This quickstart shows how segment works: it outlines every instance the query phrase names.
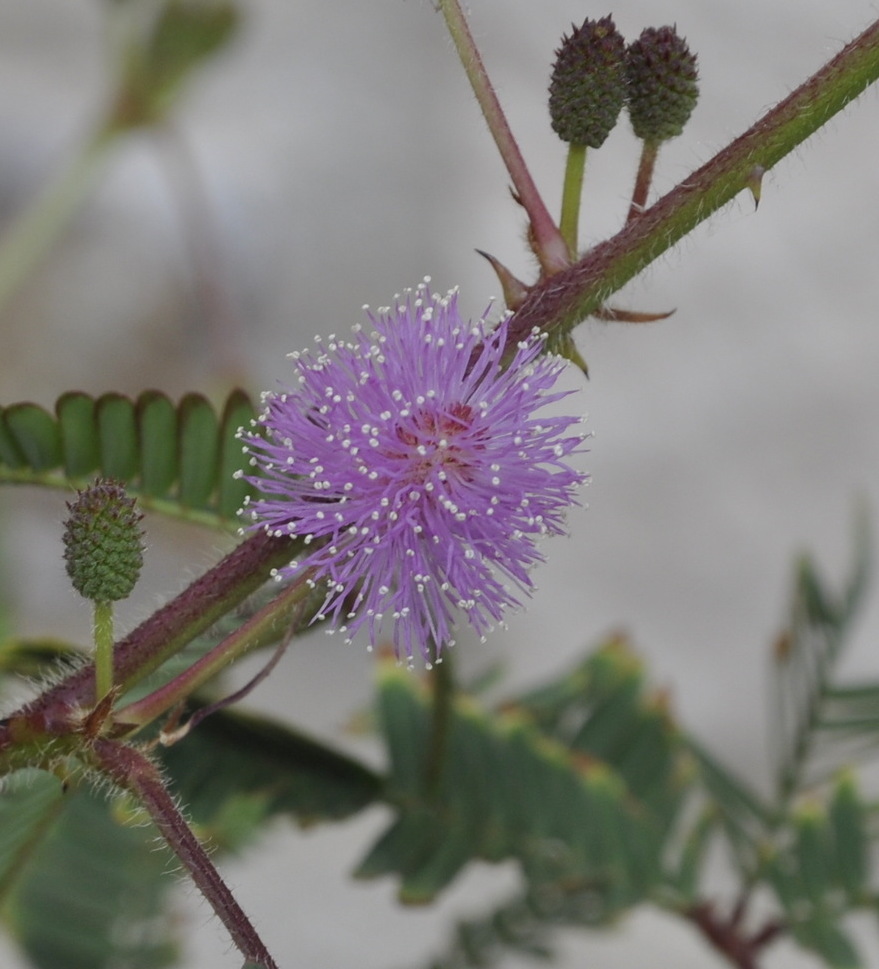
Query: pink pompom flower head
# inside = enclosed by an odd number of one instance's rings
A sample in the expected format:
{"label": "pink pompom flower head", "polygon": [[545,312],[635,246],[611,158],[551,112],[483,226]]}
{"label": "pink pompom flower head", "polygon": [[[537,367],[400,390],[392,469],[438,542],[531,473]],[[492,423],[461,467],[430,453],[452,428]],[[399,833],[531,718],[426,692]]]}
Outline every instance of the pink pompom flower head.
{"label": "pink pompom flower head", "polygon": [[587,434],[570,432],[582,417],[535,416],[536,411],[568,395],[552,389],[566,364],[563,359],[543,353],[545,337],[536,331],[519,344],[508,367],[501,365],[508,333],[506,319],[493,329],[485,320],[462,321],[455,291],[443,297],[430,293],[428,281],[397,299],[394,306],[367,313],[371,327],[355,326],[350,341],[330,337],[319,350],[292,353],[299,385],[289,392],[267,393],[253,429],[240,432],[254,472],[246,477],[261,492],[241,512],[276,536],[304,537],[309,552],[277,572],[279,580],[309,568],[312,583],[325,583],[326,597],[319,615],[349,639],[365,626],[372,648],[390,619],[397,656],[410,664],[419,652],[428,665],[450,644],[456,611],[462,612],[482,637],[510,606],[520,605],[515,592],[531,592],[530,566],[543,559],[535,545],[539,535],[565,533],[564,516],[587,476],[570,465]]}

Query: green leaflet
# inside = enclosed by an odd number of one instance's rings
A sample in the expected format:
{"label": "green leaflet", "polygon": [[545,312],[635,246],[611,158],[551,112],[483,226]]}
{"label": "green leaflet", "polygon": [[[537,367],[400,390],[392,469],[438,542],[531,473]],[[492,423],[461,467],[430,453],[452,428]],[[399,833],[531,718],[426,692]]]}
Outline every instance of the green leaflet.
{"label": "green leaflet", "polygon": [[542,731],[572,750],[607,762],[619,773],[632,794],[666,823],[670,823],[678,807],[678,793],[682,779],[675,771],[682,768],[680,738],[661,694],[651,694],[646,690],[644,664],[624,639],[614,638],[605,643],[568,673],[506,704],[506,710],[517,710],[533,719]]}
{"label": "green leaflet", "polygon": [[[513,705],[494,717],[460,694],[452,699],[446,727],[445,753],[437,782],[426,784],[432,720],[431,700],[425,688],[408,673],[389,664],[383,668],[380,681],[380,721],[390,751],[391,767],[386,796],[397,809],[397,817],[365,858],[356,872],[361,878],[396,872],[401,878],[400,896],[406,902],[427,902],[443,889],[471,859],[519,859],[531,889],[587,897],[594,921],[602,921],[643,899],[660,878],[660,856],[669,819],[680,800],[683,783],[674,755],[667,760],[663,778],[652,777],[651,788],[664,791],[666,800],[656,814],[636,796],[614,764],[569,748],[539,729],[522,705]],[[621,743],[616,751],[625,756],[645,742],[643,708],[634,705],[621,713],[632,748]],[[674,732],[666,720],[653,720],[652,730],[665,732],[673,746]],[[559,696],[572,695],[559,686],[544,693]],[[581,671],[574,671],[573,679],[582,684]],[[598,665],[607,658],[599,653]]]}
{"label": "green leaflet", "polygon": [[772,828],[773,816],[770,810],[747,784],[731,772],[703,747],[690,737],[686,742],[689,750],[695,759],[701,784],[719,814],[719,818],[732,848],[737,862],[742,871],[751,871],[758,865],[761,842]]}
{"label": "green leaflet", "polygon": [[792,927],[791,931],[797,942],[804,947],[812,950],[832,969],[860,969],[865,965],[848,937],[834,921],[813,914],[809,921],[796,923]]}
{"label": "green leaflet", "polygon": [[232,392],[226,400],[218,427],[219,442],[217,492],[215,500],[219,513],[224,519],[235,520],[237,511],[243,506],[244,499],[254,490],[247,482],[235,476],[235,472],[247,467],[247,460],[242,451],[242,445],[237,436],[238,429],[249,425],[254,416],[253,407],[248,397],[243,391],[238,390]]}
{"label": "green leaflet", "polygon": [[50,774],[30,769],[14,775],[0,795],[0,916],[6,929],[17,940],[36,969],[103,969],[123,964],[129,969],[161,969],[177,961],[177,926],[170,913],[162,911],[164,891],[171,882],[164,876],[170,861],[166,852],[156,851],[155,832],[140,825],[133,827],[118,822],[108,798],[80,789],[64,793],[60,781]]}
{"label": "green leaflet", "polygon": [[107,393],[96,400],[95,413],[101,459],[101,470],[104,475],[125,482],[134,480],[140,473],[140,455],[133,401],[119,394]]}
{"label": "green leaflet", "polygon": [[869,531],[862,515],[855,520],[855,550],[849,580],[838,594],[823,581],[811,559],[801,559],[795,578],[788,627],[776,645],[772,670],[776,700],[772,707],[777,719],[772,735],[777,744],[776,759],[779,791],[786,797],[811,782],[832,776],[854,753],[879,743],[879,718],[877,714],[875,687],[860,687],[850,691],[835,682],[837,664],[850,638],[853,623],[864,598],[870,569]]}
{"label": "green leaflet", "polygon": [[178,450],[178,426],[177,409],[167,396],[155,391],[146,391],[139,396],[136,405],[136,419],[141,451],[141,485],[145,496],[160,497],[170,493],[179,473]]}
{"label": "green leaflet", "polygon": [[11,405],[4,410],[2,418],[12,446],[11,450],[17,454],[19,460],[12,459],[13,466],[26,465],[38,472],[52,469],[60,465],[62,457],[60,435],[57,425],[46,411],[34,405],[24,403]]}
{"label": "green leaflet", "polygon": [[869,885],[869,819],[867,805],[862,799],[850,774],[845,773],[836,781],[826,804],[813,800],[797,808],[793,813],[767,864],[767,877],[783,907],[794,938],[803,946],[813,950],[833,969],[855,969],[863,963],[840,923],[844,915],[859,907],[874,909],[876,902]]}
{"label": "green leaflet", "polygon": [[687,904],[695,904],[698,900],[701,887],[701,878],[709,846],[718,828],[718,816],[712,805],[701,811],[695,822],[683,832],[669,865],[668,878],[670,885],[678,896]]}
{"label": "green leaflet", "polygon": [[95,402],[89,395],[73,392],[62,395],[56,403],[56,414],[60,439],[61,452],[65,474],[72,479],[78,479],[90,475],[99,467],[101,460],[101,444],[95,412]]}
{"label": "green leaflet", "polygon": [[179,450],[179,498],[185,506],[202,507],[214,489],[218,475],[219,438],[217,417],[209,402],[199,395],[188,394],[181,401],[178,407],[180,425],[178,434]]}
{"label": "green leaflet", "polygon": [[80,392],[68,392],[58,399],[54,415],[34,403],[16,403],[0,409],[0,480],[65,487],[80,487],[97,474],[120,479],[145,507],[212,525],[231,526],[251,487],[233,475],[247,464],[236,436],[237,429],[248,424],[255,412],[242,390],[231,393],[219,414],[202,394],[186,394],[177,405],[159,391],[145,391],[135,400],[112,392],[96,398]]}

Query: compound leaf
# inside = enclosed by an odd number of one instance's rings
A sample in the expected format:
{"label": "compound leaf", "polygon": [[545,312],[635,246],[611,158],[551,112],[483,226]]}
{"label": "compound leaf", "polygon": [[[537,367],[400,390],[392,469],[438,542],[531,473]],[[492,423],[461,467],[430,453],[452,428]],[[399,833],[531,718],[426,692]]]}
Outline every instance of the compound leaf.
{"label": "compound leaf", "polygon": [[112,392],[96,398],[81,392],[64,393],[57,401],[54,415],[33,403],[16,403],[0,409],[0,482],[33,483],[65,488],[83,487],[96,474],[118,479],[148,508],[212,525],[232,527],[238,509],[253,488],[236,473],[247,465],[235,432],[253,418],[253,406],[241,390],[231,393],[219,414],[203,396],[189,393],[177,405],[159,391],[145,391],[135,400]]}
{"label": "compound leaf", "polygon": [[[652,778],[651,785],[665,789],[669,802],[657,813],[639,799],[615,765],[567,746],[538,728],[524,704],[517,701],[493,716],[467,697],[454,694],[445,714],[442,755],[437,761],[432,704],[428,689],[392,663],[383,665],[380,678],[380,721],[390,751],[391,767],[385,795],[398,815],[361,864],[357,874],[365,878],[394,872],[401,877],[401,900],[420,904],[430,900],[450,882],[471,859],[518,859],[531,889],[588,895],[590,909],[600,921],[644,898],[660,876],[660,859],[673,803],[679,805],[685,779],[677,759],[669,758],[666,776]],[[675,733],[667,719],[637,720],[638,728],[627,731],[635,747],[645,742],[640,730],[648,722],[674,740]],[[567,693],[560,685],[548,691],[559,697]],[[615,750],[624,760],[630,749],[622,745]]]}

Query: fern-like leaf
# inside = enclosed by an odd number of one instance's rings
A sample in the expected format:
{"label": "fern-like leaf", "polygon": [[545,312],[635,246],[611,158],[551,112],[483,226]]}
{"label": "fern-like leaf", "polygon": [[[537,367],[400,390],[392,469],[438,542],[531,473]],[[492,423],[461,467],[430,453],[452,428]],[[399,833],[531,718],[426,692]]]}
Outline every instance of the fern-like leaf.
{"label": "fern-like leaf", "polygon": [[[452,698],[444,729],[444,755],[438,777],[430,780],[433,718],[430,693],[409,674],[389,663],[381,670],[380,717],[392,760],[387,795],[398,816],[359,867],[361,878],[396,873],[401,877],[400,897],[407,902],[427,902],[446,886],[470,860],[518,859],[532,892],[571,895],[590,910],[594,921],[604,920],[643,899],[661,876],[660,857],[671,818],[687,783],[676,756],[661,762],[661,777],[654,773],[648,783],[656,802],[640,799],[615,764],[564,744],[540,728],[521,704],[493,716],[460,694]],[[613,752],[622,761],[648,741],[643,730],[650,729],[665,735],[661,741],[648,740],[653,749],[675,744],[675,732],[667,718],[643,720],[645,709],[636,704],[620,713],[620,738],[627,737]]]}
{"label": "fern-like leaf", "polygon": [[177,405],[159,391],[144,391],[136,400],[111,392],[95,398],[77,391],[62,395],[56,403],[54,415],[34,403],[18,403],[0,408],[0,482],[32,483],[67,488],[80,487],[97,474],[120,479],[145,507],[212,525],[230,526],[251,487],[233,475],[246,464],[236,432],[253,418],[253,406],[242,391],[233,392],[218,413],[202,394],[186,394]]}

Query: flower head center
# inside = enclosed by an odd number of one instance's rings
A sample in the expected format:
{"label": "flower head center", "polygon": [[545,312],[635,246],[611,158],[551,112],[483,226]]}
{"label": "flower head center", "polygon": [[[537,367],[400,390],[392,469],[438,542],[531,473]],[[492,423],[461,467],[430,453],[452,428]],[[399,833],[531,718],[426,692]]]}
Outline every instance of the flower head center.
{"label": "flower head center", "polygon": [[442,409],[422,409],[413,413],[405,423],[399,423],[395,430],[396,437],[405,450],[401,455],[407,464],[406,477],[410,483],[423,484],[437,477],[444,481],[451,477],[465,481],[472,481],[474,468],[479,459],[479,452],[484,450],[484,433],[474,428],[475,411],[469,404],[458,402]]}

